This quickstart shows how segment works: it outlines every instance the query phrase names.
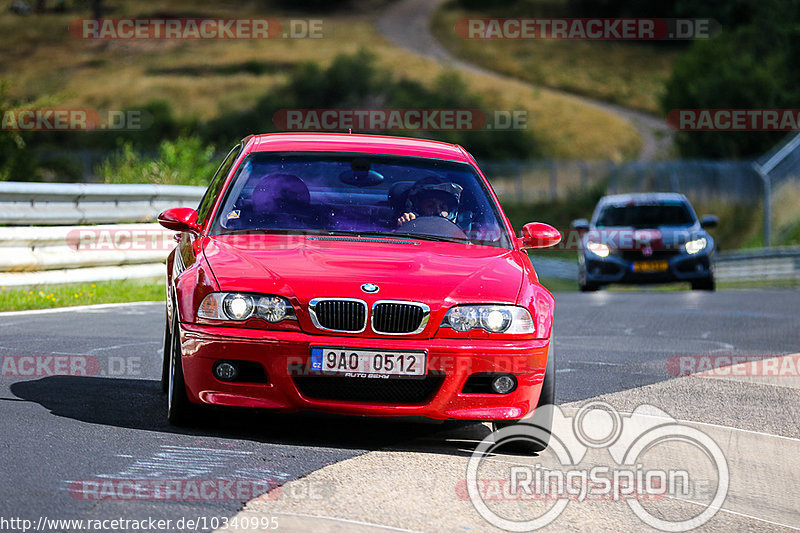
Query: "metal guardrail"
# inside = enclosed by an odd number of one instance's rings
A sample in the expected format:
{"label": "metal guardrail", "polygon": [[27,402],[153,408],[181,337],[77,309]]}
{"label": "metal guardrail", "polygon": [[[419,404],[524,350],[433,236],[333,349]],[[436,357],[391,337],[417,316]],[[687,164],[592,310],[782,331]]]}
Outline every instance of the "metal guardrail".
{"label": "metal guardrail", "polygon": [[[152,221],[164,209],[183,205],[193,207],[197,205],[204,191],[202,187],[150,185],[66,184],[0,182],[0,227],[0,252],[0,285],[26,285],[161,276],[164,271],[163,262],[170,248],[171,233],[156,224],[136,224],[81,226],[77,224],[112,224],[122,222]],[[716,278],[724,282],[755,281],[793,281],[800,284],[800,247],[778,247],[718,253],[716,261]],[[540,257],[533,260],[540,276],[577,279],[577,261]],[[51,227],[65,224],[71,226]]]}
{"label": "metal guardrail", "polygon": [[[742,250],[717,253],[715,261],[715,276],[717,281],[722,282],[775,281],[793,281],[800,284],[800,247],[796,246]],[[540,254],[531,258],[539,276],[562,279],[577,280],[578,273],[577,260],[573,261],[566,259],[545,257]]]}
{"label": "metal guardrail", "polygon": [[718,281],[734,282],[751,281],[791,281],[800,282],[800,247],[796,246],[780,247],[722,252],[718,254],[715,265],[715,274]]}
{"label": "metal guardrail", "polygon": [[204,187],[162,185],[116,184],[74,184],[52,183],[0,182],[0,225],[30,225],[101,224],[127,222],[152,222],[160,212],[167,208],[181,206],[196,207],[204,191]]}

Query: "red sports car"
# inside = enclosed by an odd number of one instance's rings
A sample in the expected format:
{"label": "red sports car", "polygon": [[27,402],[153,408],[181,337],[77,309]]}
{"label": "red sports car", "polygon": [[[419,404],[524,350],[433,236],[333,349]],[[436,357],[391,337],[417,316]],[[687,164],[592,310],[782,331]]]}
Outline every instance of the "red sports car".
{"label": "red sports car", "polygon": [[540,283],[524,249],[551,246],[561,240],[558,231],[543,223],[526,224],[517,238],[496,197],[473,158],[460,146],[426,140],[368,135],[291,133],[248,136],[232,149],[213,178],[198,208],[170,208],[158,217],[164,227],[181,232],[179,245],[168,257],[167,307],[162,384],[168,395],[168,421],[185,424],[201,405],[246,407],[284,411],[313,410],[358,415],[492,421],[499,426],[532,416],[537,406],[554,403],[555,369],[550,347],[555,299]]}

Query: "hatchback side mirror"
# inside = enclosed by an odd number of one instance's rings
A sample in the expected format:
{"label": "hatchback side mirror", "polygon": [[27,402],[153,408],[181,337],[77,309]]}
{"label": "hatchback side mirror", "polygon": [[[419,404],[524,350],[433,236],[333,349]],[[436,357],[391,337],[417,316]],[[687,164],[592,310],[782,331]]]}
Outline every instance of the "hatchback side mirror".
{"label": "hatchback side mirror", "polygon": [[197,211],[191,208],[183,207],[178,207],[165,210],[158,217],[158,222],[164,227],[171,230],[181,232],[188,232],[192,234],[199,235],[201,228],[197,223],[198,215]]}
{"label": "hatchback side mirror", "polygon": [[587,219],[581,219],[576,219],[571,222],[572,228],[581,231],[589,231],[589,223]]}
{"label": "hatchback side mirror", "polygon": [[561,234],[557,229],[547,224],[536,222],[524,224],[522,231],[522,241],[521,246],[523,249],[528,248],[544,248],[553,246],[557,244],[561,241]]}
{"label": "hatchback side mirror", "polygon": [[701,219],[700,224],[702,228],[712,228],[718,226],[718,217],[714,215],[703,215]]}

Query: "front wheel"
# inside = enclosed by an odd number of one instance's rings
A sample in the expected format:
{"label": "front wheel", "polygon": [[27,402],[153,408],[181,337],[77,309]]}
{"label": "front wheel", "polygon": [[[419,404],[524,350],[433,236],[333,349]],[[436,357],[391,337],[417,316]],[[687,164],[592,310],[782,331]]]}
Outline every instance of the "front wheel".
{"label": "front wheel", "polygon": [[715,291],[715,280],[713,276],[709,276],[709,277],[698,280],[691,281],[691,289],[694,291],[698,290],[711,291]]}
{"label": "front wheel", "polygon": [[162,357],[162,364],[161,381],[160,381],[162,393],[167,393],[169,389],[170,357],[172,346],[172,341],[168,314],[165,318],[165,329],[163,338]]}
{"label": "front wheel", "polygon": [[522,453],[539,453],[547,448],[552,428],[553,414],[555,403],[555,351],[552,338],[551,338],[543,383],[538,403],[532,417],[514,421],[493,421],[492,426],[493,431],[497,431],[503,428],[513,426],[523,429],[527,427],[532,429],[530,437],[523,440],[519,439],[509,443],[509,447]]}
{"label": "front wheel", "polygon": [[197,407],[188,400],[182,366],[179,328],[176,315],[173,319],[173,324],[169,354],[168,381],[167,394],[168,398],[167,405],[167,418],[170,425],[183,426],[190,424],[193,420]]}

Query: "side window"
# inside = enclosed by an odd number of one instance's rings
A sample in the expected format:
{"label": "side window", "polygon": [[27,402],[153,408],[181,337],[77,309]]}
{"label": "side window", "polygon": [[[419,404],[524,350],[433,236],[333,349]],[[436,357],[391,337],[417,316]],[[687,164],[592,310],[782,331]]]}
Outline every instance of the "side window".
{"label": "side window", "polygon": [[217,171],[212,180],[197,209],[198,213],[198,224],[202,224],[213,207],[228,174],[242,149],[243,145],[240,143],[231,150]]}

